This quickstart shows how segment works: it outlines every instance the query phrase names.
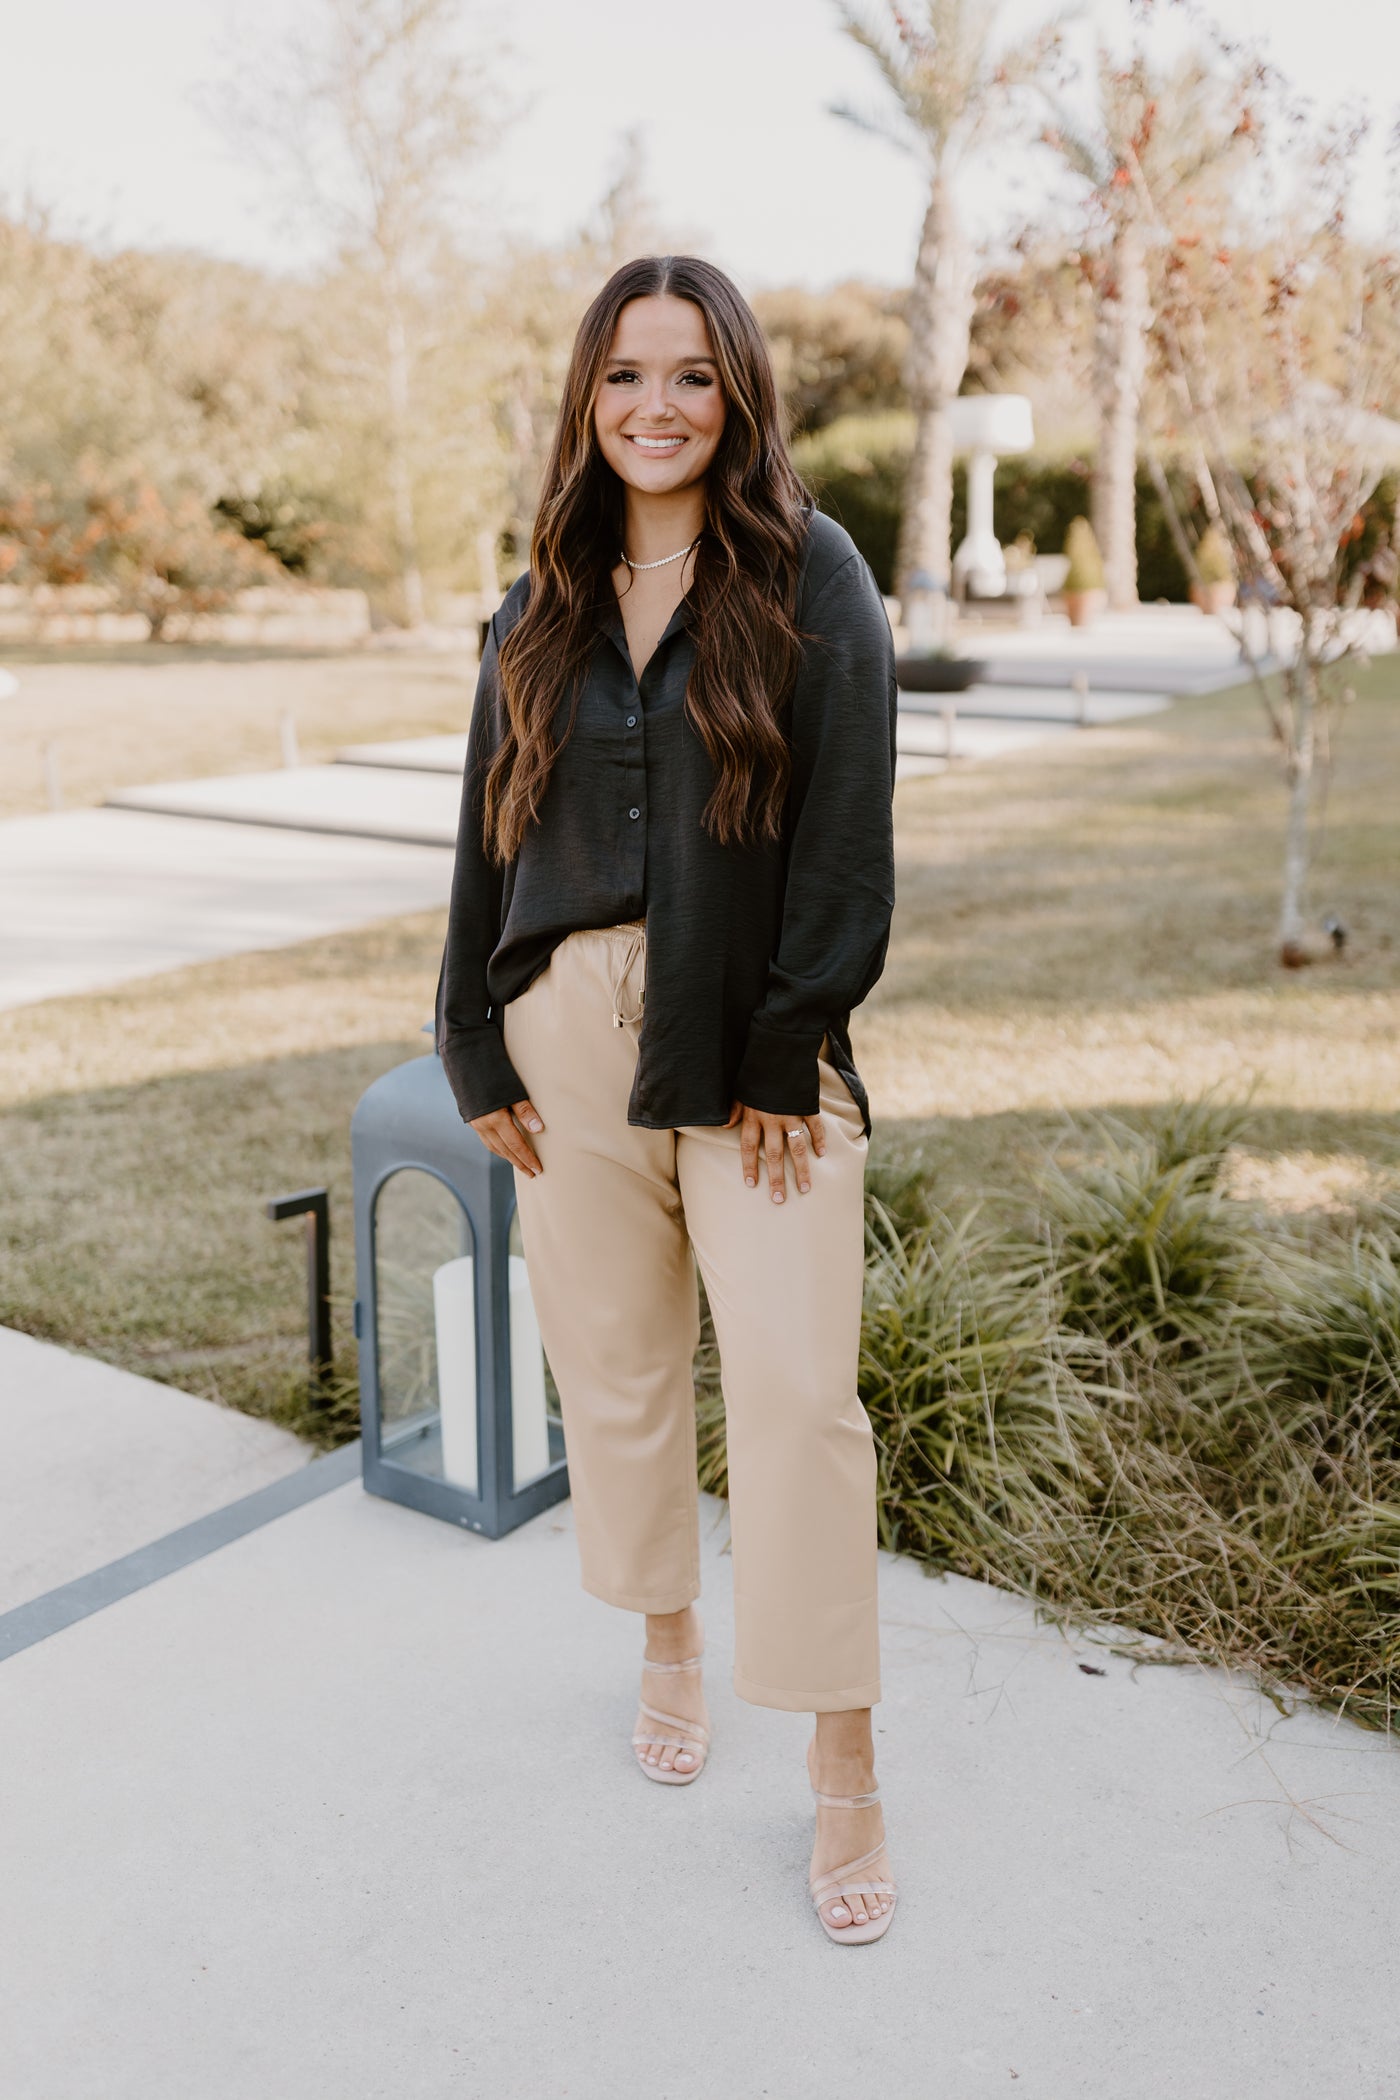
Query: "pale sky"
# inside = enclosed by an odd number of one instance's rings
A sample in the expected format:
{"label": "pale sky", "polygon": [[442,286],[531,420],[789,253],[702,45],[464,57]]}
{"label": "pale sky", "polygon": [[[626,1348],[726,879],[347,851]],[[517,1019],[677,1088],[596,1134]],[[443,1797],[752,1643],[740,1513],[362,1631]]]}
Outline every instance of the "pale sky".
{"label": "pale sky", "polygon": [[[921,202],[915,165],[826,112],[832,100],[875,101],[879,90],[870,61],[838,31],[832,0],[482,0],[481,13],[511,49],[500,78],[518,112],[481,180],[478,214],[483,238],[560,237],[587,216],[605,187],[628,129],[642,133],[648,186],[669,234],[688,237],[748,286],[797,281],[819,286],[853,274],[893,283],[908,281]],[[271,216],[255,170],[233,157],[197,110],[195,88],[218,76],[228,39],[264,38],[313,0],[0,0],[0,196],[33,190],[67,227],[119,244],[186,245],[273,265],[301,259]],[[1275,62],[1323,102],[1400,91],[1400,6],[1389,0],[1217,0],[1216,17],[1230,30],[1263,38]],[[973,211],[985,233],[1030,209],[1047,177],[1035,154],[1003,152],[978,188]],[[1121,25],[1124,0],[1090,0],[1090,12]],[[1012,0],[1014,18],[1044,18],[1044,0]]]}

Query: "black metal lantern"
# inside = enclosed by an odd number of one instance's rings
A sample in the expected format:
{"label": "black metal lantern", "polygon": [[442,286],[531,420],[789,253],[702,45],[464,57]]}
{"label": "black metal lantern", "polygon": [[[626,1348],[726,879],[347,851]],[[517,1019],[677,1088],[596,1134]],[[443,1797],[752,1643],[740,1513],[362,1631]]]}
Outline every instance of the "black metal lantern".
{"label": "black metal lantern", "polygon": [[369,1491],[496,1538],[568,1495],[568,1482],[557,1396],[542,1350],[515,1212],[513,1168],[489,1151],[460,1117],[438,1056],[424,1055],[388,1072],[368,1088],[354,1111],[352,1130],[364,1484]]}

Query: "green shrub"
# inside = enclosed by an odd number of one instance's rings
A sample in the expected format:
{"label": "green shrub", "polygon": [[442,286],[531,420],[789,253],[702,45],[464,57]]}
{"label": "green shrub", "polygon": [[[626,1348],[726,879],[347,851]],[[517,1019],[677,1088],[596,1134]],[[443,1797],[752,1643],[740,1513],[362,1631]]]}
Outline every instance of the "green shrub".
{"label": "green shrub", "polygon": [[904,488],[913,448],[914,418],[907,411],[893,411],[839,418],[820,431],[797,440],[792,449],[793,462],[823,511],[845,526],[871,566],[882,591],[892,592]]}
{"label": "green shrub", "polygon": [[[799,438],[792,447],[794,463],[823,510],[845,526],[872,567],[882,591],[893,593],[897,544],[907,472],[913,449],[914,418],[907,410],[843,416],[816,433]],[[1091,467],[1083,459],[1046,460],[1033,457],[999,460],[994,474],[995,528],[1005,545],[1025,535],[1040,553],[1059,550],[1072,520],[1086,510]],[[1178,555],[1154,484],[1144,470],[1137,481],[1137,529],[1140,596],[1145,600],[1186,601],[1190,582]],[[955,549],[966,533],[966,475],[960,466],[955,475],[951,541]],[[1177,490],[1179,508],[1190,514],[1190,492],[1184,483]]]}

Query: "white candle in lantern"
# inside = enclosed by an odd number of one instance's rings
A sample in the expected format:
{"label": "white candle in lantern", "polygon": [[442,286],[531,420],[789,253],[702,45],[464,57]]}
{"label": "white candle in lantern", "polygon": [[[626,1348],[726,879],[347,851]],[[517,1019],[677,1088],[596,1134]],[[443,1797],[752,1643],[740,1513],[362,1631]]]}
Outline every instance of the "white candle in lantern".
{"label": "white candle in lantern", "polygon": [[433,1288],[443,1475],[450,1484],[478,1493],[477,1389],[474,1259],[469,1253],[443,1264],[433,1273]]}

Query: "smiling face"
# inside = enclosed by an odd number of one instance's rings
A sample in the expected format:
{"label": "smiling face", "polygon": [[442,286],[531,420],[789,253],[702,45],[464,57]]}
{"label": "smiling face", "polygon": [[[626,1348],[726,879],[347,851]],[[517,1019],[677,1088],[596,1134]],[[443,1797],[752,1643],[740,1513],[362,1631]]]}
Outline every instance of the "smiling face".
{"label": "smiling face", "polygon": [[714,456],[725,421],[725,401],[703,311],[689,300],[664,295],[635,298],[621,309],[594,404],[594,425],[600,451],[627,486],[650,495],[668,495],[702,481]]}

